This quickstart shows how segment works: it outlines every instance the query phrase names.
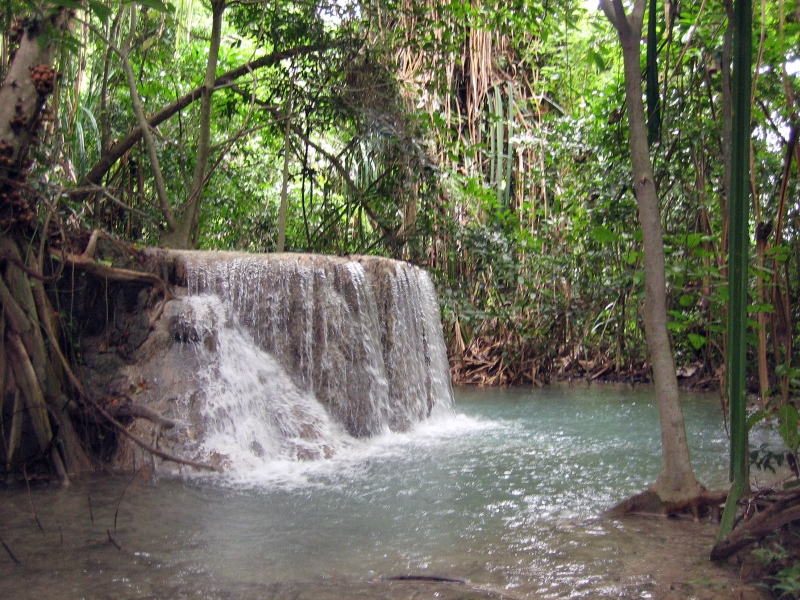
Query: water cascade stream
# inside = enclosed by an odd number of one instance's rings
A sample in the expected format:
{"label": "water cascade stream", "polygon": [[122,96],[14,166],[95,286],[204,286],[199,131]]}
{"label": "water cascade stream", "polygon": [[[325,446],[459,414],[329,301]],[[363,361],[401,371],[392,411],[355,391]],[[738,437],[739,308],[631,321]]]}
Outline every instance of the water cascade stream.
{"label": "water cascade stream", "polygon": [[270,461],[327,458],[355,440],[384,433],[406,431],[424,419],[453,414],[453,399],[435,289],[426,272],[407,263],[374,257],[347,258],[299,254],[257,255],[221,252],[170,252],[178,280],[185,283],[187,295],[168,304],[164,317],[169,333],[168,357],[156,355],[139,377],[148,383],[151,396],[173,398],[172,406],[161,406],[184,425],[173,434],[172,444],[204,460],[220,460],[228,470],[246,471]]}

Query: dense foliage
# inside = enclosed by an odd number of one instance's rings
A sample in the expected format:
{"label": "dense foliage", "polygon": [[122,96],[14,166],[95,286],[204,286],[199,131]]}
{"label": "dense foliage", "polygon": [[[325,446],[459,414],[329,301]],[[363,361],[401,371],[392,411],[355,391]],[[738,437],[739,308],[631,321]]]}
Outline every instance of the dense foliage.
{"label": "dense foliage", "polygon": [[[99,228],[140,245],[166,243],[183,218],[189,219],[187,245],[209,248],[385,254],[424,265],[436,274],[455,376],[462,381],[497,384],[543,383],[555,376],[640,379],[649,377],[640,312],[643,295],[642,251],[629,165],[621,61],[612,28],[601,13],[571,0],[542,3],[409,1],[223,2],[141,0],[131,5],[100,1],[54,0],[44,3],[16,0],[4,8],[1,80],[13,52],[16,37],[39,12],[63,5],[74,10],[73,31],[60,46],[57,83],[43,145],[36,150],[32,188],[58,205],[63,222],[74,228]],[[671,333],[681,373],[708,384],[724,374],[730,93],[729,3],[713,0],[697,4],[659,4],[655,24],[656,78],[647,92],[658,99],[651,144],[667,246]],[[757,6],[754,16],[755,80],[753,90],[752,184],[751,365],[753,391],[788,399],[799,379],[793,345],[798,336],[800,277],[797,120],[798,85],[798,7],[795,1]],[[204,121],[202,91],[207,69],[213,74],[208,117]],[[221,23],[216,64],[210,62],[215,14]],[[151,124],[149,142],[134,108],[137,98]]]}

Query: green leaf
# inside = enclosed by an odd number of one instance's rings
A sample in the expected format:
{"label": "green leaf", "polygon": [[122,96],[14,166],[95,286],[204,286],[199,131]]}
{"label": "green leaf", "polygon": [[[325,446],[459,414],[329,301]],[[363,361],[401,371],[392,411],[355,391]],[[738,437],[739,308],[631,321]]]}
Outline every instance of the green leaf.
{"label": "green leaf", "polygon": [[798,433],[798,410],[791,404],[785,404],[779,410],[779,420],[780,418],[779,432],[787,446],[792,452],[796,452],[800,443],[800,436]]}
{"label": "green leaf", "polygon": [[642,253],[637,251],[632,250],[627,252],[625,256],[625,260],[627,265],[632,265],[637,262],[642,255]]}
{"label": "green leaf", "polygon": [[695,349],[695,350],[699,350],[701,348],[706,344],[707,340],[704,336],[697,334],[693,333],[689,333],[688,336],[690,342]]}
{"label": "green leaf", "polygon": [[695,301],[692,295],[685,294],[680,296],[679,301],[680,305],[685,308],[693,305]]}
{"label": "green leaf", "polygon": [[748,313],[764,312],[765,313],[774,313],[775,311],[774,306],[770,303],[759,303],[748,306]]}
{"label": "green leaf", "polygon": [[90,10],[102,23],[106,23],[112,12],[110,8],[105,5],[97,0],[89,0],[88,4]]}
{"label": "green leaf", "polygon": [[166,5],[160,0],[136,0],[138,4],[164,13],[168,13],[172,14],[174,11],[174,7],[170,4]]}
{"label": "green leaf", "polygon": [[687,245],[689,248],[693,248],[699,245],[703,238],[703,234],[697,233],[693,233],[688,235],[687,236]]}
{"label": "green leaf", "polygon": [[754,425],[764,420],[768,417],[768,413],[762,410],[756,412],[752,414],[747,418],[746,425],[747,430],[750,431]]}
{"label": "green leaf", "polygon": [[602,56],[597,52],[589,48],[588,57],[594,64],[599,72],[602,72],[606,70],[607,66]]}
{"label": "green leaf", "polygon": [[613,242],[618,240],[620,238],[615,233],[608,228],[604,226],[597,226],[589,232],[590,237],[596,241],[602,244]]}

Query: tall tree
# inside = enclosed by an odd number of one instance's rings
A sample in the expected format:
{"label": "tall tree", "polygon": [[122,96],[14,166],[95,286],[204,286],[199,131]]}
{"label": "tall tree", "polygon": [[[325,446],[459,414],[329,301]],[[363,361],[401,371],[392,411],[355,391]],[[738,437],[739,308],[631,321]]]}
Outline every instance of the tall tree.
{"label": "tall tree", "polygon": [[[26,183],[31,166],[30,151],[37,144],[46,102],[55,87],[56,74],[52,66],[59,41],[67,32],[73,13],[69,9],[44,7],[33,17],[17,22],[14,56],[0,90],[0,250],[0,410],[11,417],[10,437],[5,448],[6,468],[16,468],[20,462],[35,462],[48,465],[56,479],[67,484],[69,471],[78,471],[87,464],[75,437],[69,414],[64,405],[64,375],[58,353],[58,341],[54,335],[53,309],[44,291],[42,271],[44,248],[33,241],[41,209],[48,212],[43,229],[47,230],[55,213]],[[12,411],[3,411],[5,402],[11,402]],[[26,442],[25,430],[31,434]]]}
{"label": "tall tree", "polygon": [[644,327],[653,374],[661,428],[662,464],[658,478],[649,491],[620,506],[626,510],[672,510],[703,497],[705,490],[696,479],[691,466],[677,382],[675,363],[667,323],[667,297],[664,246],[658,197],[649,151],[647,119],[642,98],[640,41],[647,0],[635,0],[631,12],[627,14],[622,0],[601,0],[601,8],[616,30],[622,50],[624,66],[625,96],[628,120],[628,133],[635,192],[643,238],[645,275]]}

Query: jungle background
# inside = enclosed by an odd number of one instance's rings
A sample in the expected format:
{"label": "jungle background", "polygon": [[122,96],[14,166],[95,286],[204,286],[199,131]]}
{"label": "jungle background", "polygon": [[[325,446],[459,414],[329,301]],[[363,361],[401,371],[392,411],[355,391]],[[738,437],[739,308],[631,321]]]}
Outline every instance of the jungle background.
{"label": "jungle background", "polygon": [[[211,0],[117,2],[60,0],[41,3],[13,0],[2,9],[0,80],[4,79],[20,39],[47,16],[68,11],[69,27],[41,31],[42,43],[56,42],[55,79],[24,181],[4,197],[3,229],[24,225],[31,240],[47,240],[54,248],[98,229],[133,246],[386,255],[426,267],[436,278],[455,383],[544,385],[555,378],[648,381],[649,373],[641,313],[644,292],[641,241],[629,164],[621,57],[612,26],[596,7],[571,0],[485,2],[384,0],[380,2]],[[650,6],[641,75],[646,79],[650,145],[666,246],[670,328],[680,376],[698,388],[724,384],[730,136],[731,2],[680,3],[668,1]],[[753,11],[754,78],[752,87],[750,325],[748,349],[750,391],[776,406],[790,404],[800,382],[793,346],[798,337],[800,270],[798,182],[798,4],[763,0]],[[79,360],[80,346],[68,307],[55,307],[63,343]]]}

